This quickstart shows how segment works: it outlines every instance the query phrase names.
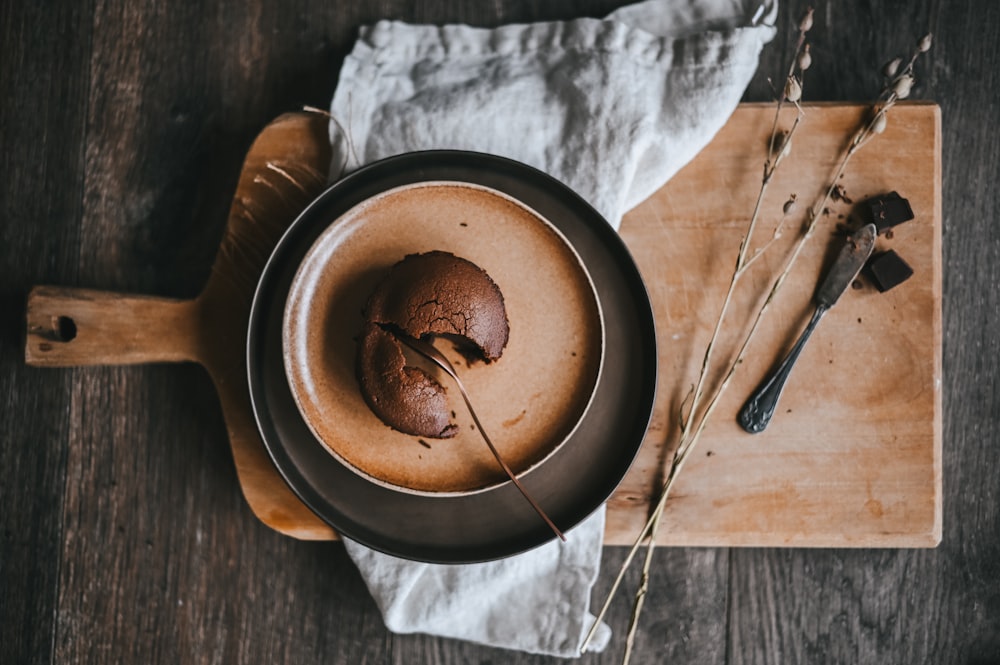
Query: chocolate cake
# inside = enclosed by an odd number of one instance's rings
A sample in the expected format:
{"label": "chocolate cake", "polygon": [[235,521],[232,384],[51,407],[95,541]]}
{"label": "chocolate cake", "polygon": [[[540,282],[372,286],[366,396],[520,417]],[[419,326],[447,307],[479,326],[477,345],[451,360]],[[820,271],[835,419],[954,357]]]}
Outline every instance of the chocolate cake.
{"label": "chocolate cake", "polygon": [[422,369],[406,366],[400,343],[393,334],[370,322],[365,325],[359,344],[357,370],[362,394],[370,408],[382,421],[398,430],[415,435],[439,438],[448,438],[456,435],[457,427],[449,421],[449,411],[444,387]]}
{"label": "chocolate cake", "polygon": [[365,310],[365,326],[358,348],[357,368],[363,396],[376,415],[389,426],[408,434],[438,438],[453,437],[458,428],[447,419],[450,413],[442,386],[420,368],[405,365],[401,345],[394,332],[417,338],[443,336],[453,341],[460,352],[471,362],[479,360],[489,363],[500,358],[509,337],[509,327],[502,293],[486,272],[471,262],[446,252],[433,252],[409,255],[395,265],[371,295]]}

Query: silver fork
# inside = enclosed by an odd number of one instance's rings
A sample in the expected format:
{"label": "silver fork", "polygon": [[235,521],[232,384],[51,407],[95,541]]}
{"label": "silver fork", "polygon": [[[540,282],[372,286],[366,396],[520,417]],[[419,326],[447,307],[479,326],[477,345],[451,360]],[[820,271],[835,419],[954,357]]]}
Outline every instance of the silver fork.
{"label": "silver fork", "polygon": [[434,363],[450,376],[458,387],[473,420],[480,433],[496,460],[513,483],[532,507],[551,529],[562,541],[566,540],[564,535],[529,494],[503,459],[484,429],[472,405],[469,395],[457,373],[448,359],[432,345],[422,340],[394,331],[397,338],[412,349]]}

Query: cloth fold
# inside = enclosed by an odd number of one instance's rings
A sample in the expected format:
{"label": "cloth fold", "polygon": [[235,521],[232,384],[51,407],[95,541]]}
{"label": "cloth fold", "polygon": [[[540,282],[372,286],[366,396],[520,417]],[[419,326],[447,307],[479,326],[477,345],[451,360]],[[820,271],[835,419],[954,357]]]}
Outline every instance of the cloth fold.
{"label": "cloth fold", "polygon": [[[583,635],[593,626],[594,617],[588,612],[590,591],[598,575],[606,512],[601,508],[566,534],[566,543],[554,541],[526,553],[492,562],[462,565],[438,565],[405,560],[377,552],[355,542],[345,541],[348,553],[358,567],[382,614],[387,628],[396,633],[425,633],[536,653],[563,656],[578,655]],[[593,642],[593,650],[603,650],[611,635],[610,629],[603,624]]]}
{"label": "cloth fold", "polygon": [[[760,50],[774,36],[775,0],[650,0],[617,10],[606,18],[523,24],[484,29],[459,25],[429,26],[383,21],[362,29],[358,41],[344,63],[332,102],[333,173],[346,173],[372,161],[409,151],[449,148],[492,153],[526,163],[559,178],[586,199],[617,229],[625,212],[652,194],[705,146],[731,115],[756,69]],[[521,555],[485,564],[446,566],[399,560],[352,542],[345,543],[384,616],[388,629],[402,633],[419,632],[459,638],[494,646],[566,657],[578,656],[583,635],[590,628],[589,595],[600,565],[604,518],[603,507],[569,533],[567,543],[553,542]],[[606,645],[611,632],[603,626],[594,647]]]}

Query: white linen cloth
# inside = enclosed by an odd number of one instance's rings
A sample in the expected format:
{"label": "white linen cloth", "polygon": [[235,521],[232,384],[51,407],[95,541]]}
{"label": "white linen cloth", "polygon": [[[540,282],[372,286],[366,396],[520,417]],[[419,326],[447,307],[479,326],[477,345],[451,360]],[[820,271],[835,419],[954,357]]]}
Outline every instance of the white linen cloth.
{"label": "white linen cloth", "polygon": [[[731,115],[756,69],[760,50],[774,35],[775,0],[650,0],[619,9],[604,19],[582,19],[478,29],[460,25],[424,26],[385,21],[365,28],[343,66],[331,106],[334,173],[346,173],[372,161],[410,151],[448,148],[492,153],[530,164],[556,177],[587,199],[617,229],[624,213],[654,192],[705,146]],[[599,570],[605,516],[603,507],[567,534],[567,543],[554,541],[529,552],[485,564],[439,565],[402,560],[344,541],[392,632],[425,633],[529,652],[567,657],[579,656],[581,640],[594,621],[589,612],[590,592]],[[604,625],[589,648],[603,649],[611,635]]]}

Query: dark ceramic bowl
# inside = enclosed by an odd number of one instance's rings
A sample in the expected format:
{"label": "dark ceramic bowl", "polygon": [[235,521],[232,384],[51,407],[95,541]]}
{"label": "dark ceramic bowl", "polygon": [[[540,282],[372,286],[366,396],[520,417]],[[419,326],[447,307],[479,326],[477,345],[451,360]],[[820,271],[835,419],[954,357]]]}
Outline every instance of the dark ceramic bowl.
{"label": "dark ceramic bowl", "polygon": [[251,400],[264,445],[281,475],[305,504],[343,536],[394,556],[437,563],[465,563],[496,559],[529,550],[555,537],[510,482],[473,494],[435,496],[414,494],[366,479],[333,456],[304,421],[289,387],[283,363],[283,315],[290,287],[302,261],[319,236],[344,213],[381,192],[413,183],[441,181],[460,182],[491,188],[516,199],[549,220],[571,244],[590,274],[605,319],[604,363],[590,407],[566,443],[523,476],[522,483],[561,529],[570,530],[608,499],[626,473],[645,435],[654,402],[657,358],[653,314],[641,276],[621,239],[599,213],[566,186],[544,173],[520,163],[490,155],[456,151],[428,151],[400,155],[366,166],[336,183],[308,207],[282,237],[262,273],[251,312],[247,348]]}

